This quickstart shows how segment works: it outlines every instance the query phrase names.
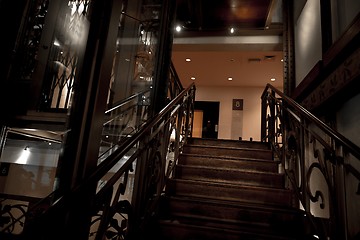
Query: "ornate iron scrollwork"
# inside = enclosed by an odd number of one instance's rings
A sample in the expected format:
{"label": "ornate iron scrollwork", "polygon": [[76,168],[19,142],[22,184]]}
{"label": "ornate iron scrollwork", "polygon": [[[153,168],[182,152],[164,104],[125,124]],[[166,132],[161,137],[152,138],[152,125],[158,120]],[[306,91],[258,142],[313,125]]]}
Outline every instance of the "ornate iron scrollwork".
{"label": "ornate iron scrollwork", "polygon": [[310,188],[311,175],[312,175],[314,169],[316,168],[320,170],[321,172],[321,168],[320,164],[315,162],[311,164],[308,171],[306,176],[307,178],[307,185],[306,183],[307,191],[308,193],[312,202],[318,202],[320,198],[321,199],[320,208],[323,209],[325,208],[325,199],[324,195],[321,191],[317,190],[316,189],[315,194],[312,194],[312,192]]}
{"label": "ornate iron scrollwork", "polygon": [[21,216],[25,214],[27,210],[28,206],[25,204],[15,204],[13,205],[9,204],[5,204],[3,203],[7,200],[3,198],[0,202],[0,228],[2,229],[7,226],[11,226],[5,231],[13,234],[18,225],[21,229],[24,227],[25,222],[25,218],[21,218],[19,221],[16,216],[16,215]]}

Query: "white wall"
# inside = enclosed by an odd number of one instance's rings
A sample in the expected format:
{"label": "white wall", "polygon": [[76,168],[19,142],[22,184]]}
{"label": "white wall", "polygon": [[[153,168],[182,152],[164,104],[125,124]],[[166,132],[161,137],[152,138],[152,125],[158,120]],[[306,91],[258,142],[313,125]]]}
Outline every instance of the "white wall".
{"label": "white wall", "polygon": [[[294,5],[294,10],[296,19],[294,19],[295,25],[295,51],[296,85],[299,85],[304,78],[315,65],[318,61],[322,59],[322,43],[321,30],[320,7],[320,0],[307,0],[306,3],[302,0],[297,2]],[[332,23],[328,23],[333,25],[332,29],[333,33],[333,41],[335,42],[348,27],[360,11],[360,0],[331,0],[332,10]]]}
{"label": "white wall", "polygon": [[260,98],[262,93],[265,88],[251,88],[229,87],[211,87],[197,86],[196,91],[196,101],[216,101],[220,102],[218,136],[219,139],[231,139],[232,117],[233,116],[232,103],[233,99],[243,99],[243,115],[242,138],[244,140],[248,140],[252,137],[254,141],[260,141],[261,127],[261,100]]}
{"label": "white wall", "polygon": [[[322,59],[322,50],[321,43],[322,45],[321,34],[320,7],[320,0],[308,0],[299,15],[298,19],[295,19],[295,57],[296,79],[296,85],[299,85],[300,83],[318,61]],[[296,6],[300,8],[301,6]],[[300,9],[295,10],[300,11]]]}
{"label": "white wall", "polygon": [[360,10],[360,1],[358,0],[331,0],[332,8],[332,18],[333,30],[332,28],[333,34],[333,39],[335,42],[348,27],[359,12]]}

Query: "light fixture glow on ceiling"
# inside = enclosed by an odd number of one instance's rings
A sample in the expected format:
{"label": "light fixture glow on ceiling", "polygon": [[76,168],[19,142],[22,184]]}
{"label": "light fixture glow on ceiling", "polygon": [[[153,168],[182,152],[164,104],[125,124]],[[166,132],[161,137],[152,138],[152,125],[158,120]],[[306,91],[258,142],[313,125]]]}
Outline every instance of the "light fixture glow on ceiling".
{"label": "light fixture glow on ceiling", "polygon": [[277,79],[274,78],[269,79],[273,82]]}
{"label": "light fixture glow on ceiling", "polygon": [[191,59],[190,58],[186,58],[185,61],[187,62],[191,62]]}
{"label": "light fixture glow on ceiling", "polygon": [[177,25],[179,26],[176,26],[176,31],[179,32],[181,31],[181,26]]}
{"label": "light fixture glow on ceiling", "polygon": [[234,31],[234,28],[230,28],[230,33],[234,33],[235,29]]}
{"label": "light fixture glow on ceiling", "polygon": [[191,77],[191,80],[195,80],[196,78],[195,77]]}
{"label": "light fixture glow on ceiling", "polygon": [[231,81],[234,79],[232,77],[228,77],[228,80]]}

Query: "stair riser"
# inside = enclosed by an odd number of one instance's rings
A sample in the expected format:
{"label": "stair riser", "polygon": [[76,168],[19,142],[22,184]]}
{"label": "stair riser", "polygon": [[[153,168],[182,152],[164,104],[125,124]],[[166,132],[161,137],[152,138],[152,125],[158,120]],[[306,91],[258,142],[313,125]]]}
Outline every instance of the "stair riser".
{"label": "stair riser", "polygon": [[261,149],[266,150],[270,149],[268,143],[259,142],[255,141],[250,142],[248,141],[226,140],[214,139],[212,139],[192,138],[191,137],[188,141],[189,144],[200,145],[212,146],[216,146],[220,147],[222,146],[233,147],[242,148]]}
{"label": "stair riser", "polygon": [[[185,226],[175,223],[163,223],[160,232],[160,238],[157,238],[163,240],[216,240],[220,239],[233,240],[239,240],[239,234],[237,233],[226,232],[218,230],[217,231],[212,229],[205,228],[201,228],[196,226],[190,226],[192,227]],[[247,238],[250,235],[246,235]]]}
{"label": "stair riser", "polygon": [[168,194],[172,195],[183,196],[195,197],[210,198],[222,200],[238,201],[242,201],[262,203],[284,206],[291,206],[291,199],[290,192],[272,188],[258,188],[242,186],[227,186],[219,184],[206,184],[201,182],[181,180],[173,180],[168,183],[169,187],[168,190]]}
{"label": "stair riser", "polygon": [[268,234],[261,234],[260,232],[256,232],[238,231],[234,230],[208,227],[194,225],[190,225],[192,226],[175,223],[170,223],[166,222],[162,224],[160,231],[160,239],[165,240],[220,240],[218,239],[227,240],[291,240],[295,238],[282,237],[278,235],[273,236]]}
{"label": "stair riser", "polygon": [[176,169],[176,178],[192,180],[212,181],[221,182],[225,182],[237,184],[241,184],[255,186],[271,187],[280,188],[284,187],[284,182],[283,175],[277,174],[271,174],[264,172],[250,172],[227,169],[211,168],[207,168],[184,166],[178,165]]}
{"label": "stair riser", "polygon": [[[240,206],[223,205],[206,202],[198,202],[175,199],[170,199],[164,203],[163,215],[168,218],[175,219],[179,216],[194,216],[194,217],[198,216],[202,218],[209,218],[229,221],[232,222],[247,222],[249,226],[251,224],[257,225],[258,224],[273,226],[279,226],[284,225],[284,222],[294,223],[298,223],[301,221],[300,216],[293,213],[285,211],[281,212],[276,209],[248,208],[245,206]],[[168,216],[170,212],[172,216]]]}
{"label": "stair riser", "polygon": [[205,156],[223,156],[237,158],[250,158],[257,159],[272,160],[272,152],[267,150],[256,150],[246,149],[224,148],[206,147],[204,146],[184,146],[183,153],[193,154],[197,154]]}
{"label": "stair riser", "polygon": [[241,160],[236,159],[234,160],[217,157],[204,157],[196,155],[181,154],[179,157],[179,164],[187,165],[200,166],[217,167],[230,168],[247,170],[252,171],[261,171],[274,173],[278,173],[278,167],[277,163],[272,161],[252,160],[251,159],[247,160]]}

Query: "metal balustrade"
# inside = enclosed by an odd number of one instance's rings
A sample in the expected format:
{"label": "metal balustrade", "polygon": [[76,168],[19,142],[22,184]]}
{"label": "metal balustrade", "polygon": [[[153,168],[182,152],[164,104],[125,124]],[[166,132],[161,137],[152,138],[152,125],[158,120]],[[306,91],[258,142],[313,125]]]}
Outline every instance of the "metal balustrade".
{"label": "metal balustrade", "polygon": [[297,197],[294,201],[307,213],[308,220],[312,223],[313,230],[319,239],[355,239],[360,231],[360,216],[357,212],[360,206],[359,197],[360,175],[360,148],[336,131],[331,128],[299,104],[268,83],[262,95],[262,140],[271,143],[276,158],[281,164],[281,168],[286,174],[289,188],[293,189]]}

